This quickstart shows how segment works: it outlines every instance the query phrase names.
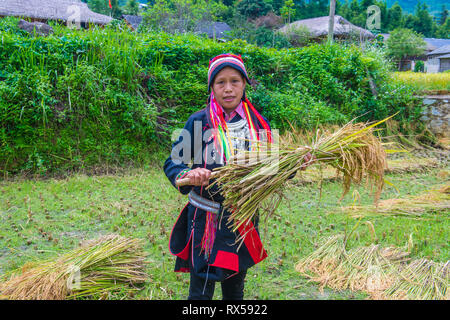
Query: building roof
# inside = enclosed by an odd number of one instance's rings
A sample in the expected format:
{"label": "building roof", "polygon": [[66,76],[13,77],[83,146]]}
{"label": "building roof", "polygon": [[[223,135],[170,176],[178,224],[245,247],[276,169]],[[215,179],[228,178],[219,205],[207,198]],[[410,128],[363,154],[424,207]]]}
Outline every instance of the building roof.
{"label": "building roof", "polygon": [[195,29],[196,34],[197,33],[205,33],[207,34],[209,38],[213,38],[215,33],[215,38],[227,38],[227,36],[226,32],[231,31],[231,27],[227,24],[223,22],[218,22],[205,21],[198,23]]}
{"label": "building roof", "polygon": [[[423,38],[423,39],[426,43],[426,51],[429,52],[430,52],[439,48],[443,46],[448,45],[450,44],[450,39],[429,38]],[[383,33],[379,35],[382,35],[384,39],[385,42],[390,36],[391,35],[387,33]]]}
{"label": "building roof", "polygon": [[[279,29],[280,32],[287,33],[301,26],[306,26],[313,37],[315,38],[328,35],[328,25],[329,17],[327,16],[320,17],[300,20],[291,23],[286,25]],[[347,37],[354,34],[361,36],[364,38],[374,38],[374,35],[369,31],[363,28],[354,25],[339,15],[335,15],[334,20],[334,36]]]}
{"label": "building roof", "polygon": [[446,54],[438,57],[436,58],[441,59],[446,58],[444,59],[449,58],[450,58],[450,53],[448,54]]}
{"label": "building roof", "polygon": [[122,15],[122,18],[128,22],[134,30],[136,30],[142,22],[143,18],[142,16],[130,15]]}
{"label": "building roof", "polygon": [[429,38],[428,38],[424,38],[424,40],[427,44],[427,49],[428,51],[432,51],[444,46],[449,45],[450,45],[450,39]]}
{"label": "building roof", "polygon": [[450,44],[448,45],[447,45],[440,47],[433,51],[427,54],[428,55],[442,55],[450,53]]}
{"label": "building roof", "polygon": [[79,7],[80,18],[80,23],[107,24],[113,20],[111,17],[93,12],[88,8],[87,4],[82,2],[79,0],[22,0],[0,0],[0,16],[7,16],[24,17],[47,20],[58,20],[67,21],[70,19],[75,19]]}

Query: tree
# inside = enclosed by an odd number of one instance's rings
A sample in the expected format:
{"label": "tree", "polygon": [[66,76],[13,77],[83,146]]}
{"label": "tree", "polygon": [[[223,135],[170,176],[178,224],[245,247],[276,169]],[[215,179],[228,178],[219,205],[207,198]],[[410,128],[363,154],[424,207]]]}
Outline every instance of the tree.
{"label": "tree", "polygon": [[387,14],[388,18],[388,22],[387,31],[390,31],[395,29],[401,27],[402,21],[402,16],[403,14],[401,6],[396,1],[392,7],[388,9]]}
{"label": "tree", "polygon": [[446,21],[448,16],[449,16],[449,13],[447,9],[446,8],[445,4],[443,5],[442,6],[442,11],[439,18],[439,25],[443,25]]}
{"label": "tree", "polygon": [[109,2],[106,0],[88,0],[88,5],[91,10],[98,13],[106,15],[109,15],[115,18],[120,18],[122,14],[122,12],[119,6],[118,1],[119,0],[110,0],[112,8],[109,7]]}
{"label": "tree", "polygon": [[217,21],[217,16],[226,17],[230,8],[219,2],[204,0],[157,0],[154,5],[150,7],[147,11],[143,13],[143,26],[155,30],[163,30],[170,33],[177,32],[183,32],[194,31],[199,22],[204,21]]}
{"label": "tree", "polygon": [[435,33],[435,37],[440,38],[450,39],[450,17],[447,17],[445,23],[437,27],[437,29]]}
{"label": "tree", "polygon": [[291,23],[291,17],[294,17],[296,11],[294,7],[295,4],[294,4],[293,0],[286,0],[283,7],[280,9],[280,13],[283,18],[284,18],[286,23]]}
{"label": "tree", "polygon": [[421,3],[419,0],[416,7],[415,15],[416,17],[413,27],[414,30],[424,35],[425,36],[432,36],[433,24],[433,20],[428,11],[428,5],[425,3]]}
{"label": "tree", "polygon": [[389,56],[398,61],[399,69],[400,71],[406,57],[411,56],[419,56],[425,53],[426,47],[426,43],[421,36],[412,30],[403,28],[397,28],[391,32],[389,37],[386,42],[387,48],[387,52]]}
{"label": "tree", "polygon": [[273,9],[271,5],[267,3],[263,0],[242,0],[242,1],[238,3],[237,7],[236,7],[238,12],[245,17],[253,19],[267,14],[267,13]]}
{"label": "tree", "polygon": [[93,11],[102,14],[109,14],[109,10],[108,3],[107,1],[99,0],[89,0],[88,3],[89,8]]}
{"label": "tree", "polygon": [[131,15],[137,15],[139,11],[139,2],[136,0],[128,0],[126,4],[123,9],[124,9],[125,13]]}
{"label": "tree", "polygon": [[272,8],[275,13],[280,15],[281,13],[280,11],[283,6],[285,1],[283,0],[272,0],[272,4],[271,2]]}

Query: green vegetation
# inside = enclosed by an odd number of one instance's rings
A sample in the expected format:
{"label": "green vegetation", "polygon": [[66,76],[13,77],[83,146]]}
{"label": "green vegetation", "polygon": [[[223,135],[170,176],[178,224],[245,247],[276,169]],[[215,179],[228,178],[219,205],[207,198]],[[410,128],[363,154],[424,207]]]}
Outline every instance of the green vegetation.
{"label": "green vegetation", "polygon": [[[49,258],[77,247],[80,241],[111,233],[144,240],[144,250],[149,260],[146,270],[150,280],[140,292],[134,296],[124,288],[121,292],[108,298],[149,299],[185,299],[188,292],[189,275],[173,273],[175,259],[170,253],[167,246],[171,229],[187,199],[171,186],[160,167],[147,170],[137,170],[121,175],[87,176],[77,174],[62,180],[21,180],[0,182],[0,230],[0,275],[20,267],[26,262]],[[342,213],[341,206],[359,204],[371,207],[373,199],[370,190],[363,187],[352,188],[341,204],[337,202],[342,192],[341,181],[324,181],[320,190],[317,182],[303,184],[297,176],[286,189],[285,195],[289,201],[282,201],[275,216],[265,225],[261,223],[261,236],[269,255],[263,262],[250,269],[246,280],[245,299],[363,299],[365,294],[346,290],[341,292],[326,289],[322,294],[315,284],[300,276],[294,267],[300,259],[307,256],[316,249],[315,245],[323,238],[352,231],[358,219]],[[354,231],[348,243],[348,249],[378,243],[384,247],[392,246],[403,247],[412,239],[412,258],[426,258],[438,262],[446,262],[450,257],[448,248],[449,226],[448,212],[429,209],[420,213],[406,214],[409,206],[405,205],[403,215],[383,215],[375,213],[364,216]],[[442,184],[448,184],[448,169],[438,168],[420,173],[397,173],[386,176],[397,189],[387,185],[381,196],[382,200],[422,195]],[[359,202],[354,200],[355,190],[359,191]],[[366,223],[370,221],[375,231],[374,235]],[[220,298],[220,290],[217,290],[216,299]]]}
{"label": "green vegetation", "polygon": [[402,65],[403,61],[406,57],[417,56],[423,55],[426,51],[426,43],[421,36],[414,32],[408,29],[398,28],[393,31],[390,35],[386,42],[387,50],[388,55],[392,57],[399,62],[399,70],[401,70]]}
{"label": "green vegetation", "polygon": [[[177,32],[192,31],[198,23],[206,21],[218,21],[225,22],[231,26],[232,30],[228,37],[241,39],[260,46],[279,47],[289,47],[294,43],[281,35],[277,34],[276,30],[284,23],[289,23],[297,20],[325,16],[329,14],[329,0],[312,1],[306,0],[254,0],[250,1],[216,0],[154,0],[146,2],[147,7],[139,10],[138,0],[115,0],[111,2],[112,8],[108,7],[108,1],[98,0],[85,0],[93,11],[119,18],[124,14],[138,14],[144,17],[143,27],[155,30],[163,29],[169,32]],[[444,0],[437,0],[430,4],[414,0],[402,0],[393,2],[377,0],[336,0],[336,14],[342,16],[357,26],[373,29],[374,33],[389,33],[398,28],[408,29],[426,37],[443,38],[450,38],[450,22],[448,10]],[[379,25],[372,26],[367,17],[373,17],[375,12],[379,15]],[[373,6],[378,6],[376,10],[369,9]],[[284,39],[276,41],[276,37]]]}
{"label": "green vegetation", "polygon": [[436,73],[428,73],[414,72],[408,71],[410,72],[396,72],[392,74],[393,80],[399,84],[403,84],[409,86],[413,86],[418,94],[422,93],[437,94],[441,93],[446,94],[450,92],[450,72]]}
{"label": "green vegetation", "polygon": [[[150,0],[143,27],[132,33],[123,22],[115,21],[104,28],[94,27],[87,30],[71,30],[53,23],[54,33],[47,37],[35,37],[19,29],[15,18],[0,19],[0,178],[0,198],[0,277],[28,262],[50,258],[77,247],[80,241],[112,233],[143,240],[148,262],[145,269],[150,279],[138,293],[125,287],[105,298],[186,299],[189,276],[172,272],[174,261],[167,248],[171,228],[186,200],[167,180],[160,165],[169,152],[172,129],[182,126],[190,114],[204,107],[207,99],[206,77],[209,58],[228,51],[242,55],[253,83],[246,88],[250,100],[270,121],[272,127],[284,131],[292,125],[297,129],[313,130],[320,126],[341,125],[356,117],[362,121],[382,119],[399,112],[387,131],[390,136],[411,127],[418,132],[422,129],[420,120],[421,103],[414,93],[449,89],[444,74],[430,79],[416,72],[421,81],[407,73],[392,76],[393,65],[387,57],[396,55],[393,45],[387,50],[374,44],[363,49],[353,44],[314,44],[303,48],[274,32],[278,18],[291,21],[328,14],[328,1],[232,1]],[[273,217],[259,229],[270,257],[249,271],[246,281],[245,297],[249,299],[345,299],[366,298],[363,292],[320,290],[301,275],[293,268],[298,261],[313,252],[322,238],[340,234],[349,234],[348,249],[379,243],[383,247],[408,245],[413,259],[427,258],[437,262],[448,262],[448,166],[424,170],[428,165],[411,158],[405,170],[400,167],[408,161],[397,159],[386,178],[390,181],[381,195],[382,212],[371,206],[373,193],[363,186],[351,188],[341,204],[342,184],[326,169],[308,168],[303,177],[290,180],[284,194],[289,201],[282,201]],[[444,7],[438,21],[430,20],[426,5],[419,3],[414,14],[405,15],[397,4],[387,8],[385,3],[369,0],[355,1],[337,5],[337,13],[364,27],[367,5],[378,4],[382,11],[382,32],[406,27],[426,36],[448,37],[450,21]],[[219,43],[191,33],[196,23],[203,20],[225,21],[232,25],[231,42]],[[107,1],[85,0],[96,11],[116,17],[137,12],[137,0],[113,1],[111,10]],[[321,184],[311,173],[329,175]],[[159,27],[164,19],[168,20],[165,31]],[[82,172],[107,174],[87,177]],[[307,29],[300,35],[308,42]],[[431,191],[440,193],[431,199]],[[270,24],[261,23],[268,16]]]}
{"label": "green vegetation", "polygon": [[[389,75],[389,65],[381,51],[375,48],[364,51],[354,45],[313,45],[309,47],[278,50],[251,45],[241,40],[219,43],[190,34],[174,35],[153,32],[137,34],[115,25],[78,31],[55,25],[55,33],[46,38],[29,36],[17,28],[17,19],[8,18],[0,21],[2,48],[0,52],[0,168],[2,175],[21,172],[45,174],[55,171],[81,170],[98,165],[107,166],[143,166],[169,148],[171,129],[181,126],[190,114],[203,108],[207,98],[206,77],[209,59],[225,51],[243,55],[250,76],[254,79],[252,86],[248,86],[248,94],[252,102],[270,120],[272,127],[281,129],[288,128],[287,120],[299,128],[310,129],[320,124],[342,124],[358,116],[363,120],[381,119],[400,111],[397,121],[414,122],[420,114],[420,106],[410,87],[391,83]],[[372,92],[371,81],[376,88],[376,96]]]}

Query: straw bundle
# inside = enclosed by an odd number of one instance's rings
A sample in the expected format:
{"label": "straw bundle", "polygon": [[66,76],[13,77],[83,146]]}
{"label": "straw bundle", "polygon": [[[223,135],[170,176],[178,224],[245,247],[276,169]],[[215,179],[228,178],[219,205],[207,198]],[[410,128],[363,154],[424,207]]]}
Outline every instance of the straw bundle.
{"label": "straw bundle", "polygon": [[[324,132],[320,135],[318,130],[316,136],[309,146],[293,146],[283,142],[283,147],[273,144],[262,151],[250,151],[235,155],[226,166],[217,168],[214,173],[215,182],[210,185],[218,184],[225,199],[223,206],[232,212],[229,219],[234,231],[254,218],[264,201],[268,199],[273,201],[275,193],[280,193],[286,181],[300,169],[305,166],[304,156],[309,152],[316,158],[316,163],[330,165],[343,174],[343,197],[348,191],[352,183],[360,183],[366,177],[372,181],[375,187],[374,200],[378,201],[384,182],[383,176],[386,165],[386,153],[379,139],[373,135],[374,127],[388,119],[369,125],[351,122],[333,133]],[[265,212],[269,215],[275,210],[281,198],[279,196],[278,201],[274,201],[271,211]]]}
{"label": "straw bundle", "polygon": [[36,263],[26,264],[23,268],[14,272],[10,279],[0,284],[0,296],[15,300],[58,300],[88,296],[99,294],[106,294],[127,284],[132,285],[145,282],[148,277],[144,271],[145,257],[143,253],[141,241],[136,239],[122,237],[117,235],[108,235],[87,242],[80,247],[59,257],[55,260],[48,260]]}
{"label": "straw bundle", "polygon": [[445,263],[438,263],[425,259],[420,259],[413,261],[402,270],[396,282],[380,295],[375,296],[374,298],[404,300],[450,300],[450,292],[448,291],[449,283],[450,266],[448,261]]}
{"label": "straw bundle", "polygon": [[446,300],[450,299],[449,285],[450,261],[439,263],[424,259],[414,260],[407,264],[409,252],[393,247],[383,248],[378,245],[373,245],[365,247],[359,247],[346,251],[345,246],[345,240],[344,235],[335,235],[322,241],[320,246],[312,253],[298,262],[295,269],[306,277],[320,284],[320,290],[327,286],[336,290],[349,289],[355,291],[363,291],[369,293],[372,299],[389,299],[396,300],[400,299],[423,300]]}
{"label": "straw bundle", "polygon": [[296,266],[296,270],[313,281],[319,282],[322,288],[326,286],[338,290],[345,290],[345,289],[365,291],[375,294],[381,292],[389,287],[395,280],[395,274],[399,268],[402,262],[406,260],[409,253],[402,251],[397,248],[383,248],[378,245],[373,245],[366,247],[355,248],[349,251],[345,250],[344,236],[338,235],[330,238],[323,242],[321,246],[309,256],[301,260]]}
{"label": "straw bundle", "polygon": [[351,206],[342,208],[343,212],[347,213],[354,217],[360,217],[372,214],[395,215],[419,216],[427,212],[448,212],[450,208],[450,200],[449,185],[445,185],[441,186],[438,186],[421,195],[412,197],[388,199],[379,201],[377,207],[369,206]]}

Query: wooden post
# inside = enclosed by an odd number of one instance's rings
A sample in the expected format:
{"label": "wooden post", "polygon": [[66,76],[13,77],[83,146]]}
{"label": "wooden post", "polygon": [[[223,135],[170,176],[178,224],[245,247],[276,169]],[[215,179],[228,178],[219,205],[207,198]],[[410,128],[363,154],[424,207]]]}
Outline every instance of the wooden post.
{"label": "wooden post", "polygon": [[333,42],[334,34],[334,20],[335,12],[336,0],[330,0],[329,22],[328,27],[328,42],[332,43]]}

